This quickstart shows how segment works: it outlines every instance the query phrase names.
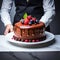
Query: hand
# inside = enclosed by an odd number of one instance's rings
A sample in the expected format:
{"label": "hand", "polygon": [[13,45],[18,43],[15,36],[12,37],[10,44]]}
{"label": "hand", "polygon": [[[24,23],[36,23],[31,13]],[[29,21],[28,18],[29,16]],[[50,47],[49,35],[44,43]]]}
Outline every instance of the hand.
{"label": "hand", "polygon": [[41,26],[45,28],[45,24],[44,23],[40,21]]}
{"label": "hand", "polygon": [[44,32],[46,28],[44,23],[40,21],[41,27],[43,28],[42,31]]}
{"label": "hand", "polygon": [[13,26],[10,24],[9,23],[6,27],[4,34],[4,35],[8,34],[8,33],[13,31]]}

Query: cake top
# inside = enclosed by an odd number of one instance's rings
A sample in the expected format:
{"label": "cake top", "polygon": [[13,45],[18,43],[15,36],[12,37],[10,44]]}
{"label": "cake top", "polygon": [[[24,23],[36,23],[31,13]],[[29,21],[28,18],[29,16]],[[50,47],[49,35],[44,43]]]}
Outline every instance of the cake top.
{"label": "cake top", "polygon": [[33,28],[31,29],[36,28],[40,28],[44,27],[43,24],[42,25],[40,21],[39,23],[39,19],[38,21],[36,17],[32,17],[31,15],[28,15],[25,13],[26,14],[22,17],[24,18],[22,19],[17,23],[14,25],[21,29],[29,29]]}
{"label": "cake top", "polygon": [[37,24],[27,25],[25,25],[20,22],[19,22],[15,24],[15,26],[21,29],[30,29],[39,28],[46,27],[42,25],[44,24],[39,24],[41,23]]}

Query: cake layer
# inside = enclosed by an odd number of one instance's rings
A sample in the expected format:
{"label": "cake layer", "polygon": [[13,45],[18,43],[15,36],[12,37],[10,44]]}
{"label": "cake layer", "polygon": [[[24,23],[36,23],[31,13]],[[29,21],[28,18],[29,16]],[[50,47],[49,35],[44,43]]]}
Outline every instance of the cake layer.
{"label": "cake layer", "polygon": [[14,27],[14,31],[15,35],[16,35],[21,39],[25,40],[26,39],[38,39],[45,36],[45,32],[44,34],[45,29],[44,26],[43,28],[41,24],[34,24],[30,26],[31,25],[24,25],[19,22],[17,23],[16,23]]}
{"label": "cake layer", "polygon": [[27,42],[37,42],[42,41],[46,39],[46,36],[41,37],[38,39],[25,39],[25,40],[20,38],[15,35],[14,35],[12,39],[17,40],[15,41]]}

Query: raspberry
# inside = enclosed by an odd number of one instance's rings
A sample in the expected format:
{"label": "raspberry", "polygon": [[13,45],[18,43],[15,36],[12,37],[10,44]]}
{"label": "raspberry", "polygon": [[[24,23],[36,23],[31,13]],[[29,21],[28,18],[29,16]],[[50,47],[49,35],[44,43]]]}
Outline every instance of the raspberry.
{"label": "raspberry", "polygon": [[32,42],[36,42],[36,40],[32,40]]}
{"label": "raspberry", "polygon": [[26,17],[30,20],[32,17],[30,14],[29,16]]}
{"label": "raspberry", "polygon": [[24,42],[29,42],[29,40],[25,40]]}
{"label": "raspberry", "polygon": [[39,40],[36,40],[36,42],[39,42]]}

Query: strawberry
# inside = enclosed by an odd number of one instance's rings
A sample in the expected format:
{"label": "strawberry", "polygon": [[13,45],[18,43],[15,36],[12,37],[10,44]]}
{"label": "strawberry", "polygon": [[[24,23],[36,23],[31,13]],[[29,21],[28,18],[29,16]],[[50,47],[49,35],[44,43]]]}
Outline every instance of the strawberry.
{"label": "strawberry", "polygon": [[29,22],[30,21],[26,18],[24,21],[24,23],[26,26]]}
{"label": "strawberry", "polygon": [[26,17],[30,20],[32,17],[30,14],[29,16]]}

